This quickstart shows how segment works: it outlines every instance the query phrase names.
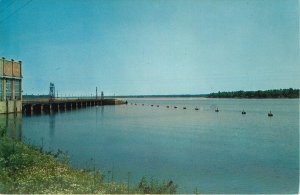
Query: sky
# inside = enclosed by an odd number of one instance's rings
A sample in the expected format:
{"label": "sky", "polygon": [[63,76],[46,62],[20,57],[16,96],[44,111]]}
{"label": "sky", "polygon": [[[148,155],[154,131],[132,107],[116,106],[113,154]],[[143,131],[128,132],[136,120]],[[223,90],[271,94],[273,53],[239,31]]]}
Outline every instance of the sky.
{"label": "sky", "polygon": [[74,95],[94,95],[96,87],[106,95],[202,94],[221,91],[250,90],[259,90],[300,87],[299,26],[299,0],[112,0],[0,0],[0,56],[8,59],[21,60],[23,64],[23,94],[49,94],[49,82],[54,83],[59,95],[67,96]]}

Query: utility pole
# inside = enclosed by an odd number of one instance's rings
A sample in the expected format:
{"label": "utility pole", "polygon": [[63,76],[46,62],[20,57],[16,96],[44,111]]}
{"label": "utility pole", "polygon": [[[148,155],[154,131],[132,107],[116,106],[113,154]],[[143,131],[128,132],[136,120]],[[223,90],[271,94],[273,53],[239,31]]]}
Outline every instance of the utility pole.
{"label": "utility pole", "polygon": [[104,98],[104,92],[102,90],[101,95],[101,100],[105,99]]}
{"label": "utility pole", "polygon": [[96,86],[96,100],[98,97],[98,91]]}

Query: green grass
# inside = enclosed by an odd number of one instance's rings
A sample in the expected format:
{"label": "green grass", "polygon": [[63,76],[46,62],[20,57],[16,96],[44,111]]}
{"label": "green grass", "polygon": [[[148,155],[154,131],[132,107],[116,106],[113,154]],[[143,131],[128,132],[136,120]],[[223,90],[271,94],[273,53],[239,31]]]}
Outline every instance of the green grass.
{"label": "green grass", "polygon": [[42,149],[16,141],[6,137],[0,137],[0,193],[24,193],[28,194],[39,193],[49,193],[53,194],[70,193],[74,193],[78,194],[83,193],[87,194],[94,193],[100,194],[129,193],[176,193],[177,186],[172,181],[166,182],[159,182],[155,180],[146,181],[148,180],[143,177],[137,186],[131,186],[128,188],[127,184],[112,182],[108,183],[104,181],[104,175],[99,171],[78,170],[71,167],[68,162],[68,158],[60,151],[54,154],[55,153],[44,152]]}

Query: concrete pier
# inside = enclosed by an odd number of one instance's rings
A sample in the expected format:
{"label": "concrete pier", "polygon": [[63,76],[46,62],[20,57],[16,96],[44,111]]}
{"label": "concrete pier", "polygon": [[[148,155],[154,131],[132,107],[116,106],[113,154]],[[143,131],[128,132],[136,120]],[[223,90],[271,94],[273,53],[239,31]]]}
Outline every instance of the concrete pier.
{"label": "concrete pier", "polygon": [[22,109],[23,113],[31,114],[32,113],[48,113],[53,111],[56,112],[61,111],[72,110],[94,106],[114,105],[127,104],[127,102],[122,100],[112,99],[59,99],[52,100],[46,99],[38,99],[36,100],[23,100],[22,103]]}

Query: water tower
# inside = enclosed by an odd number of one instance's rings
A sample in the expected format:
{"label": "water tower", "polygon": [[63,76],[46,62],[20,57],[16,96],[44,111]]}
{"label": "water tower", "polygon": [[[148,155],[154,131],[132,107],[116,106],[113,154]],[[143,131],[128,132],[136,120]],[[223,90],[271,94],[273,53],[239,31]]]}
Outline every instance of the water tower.
{"label": "water tower", "polygon": [[54,83],[50,83],[49,92],[50,99],[54,99],[55,97],[55,87]]}

